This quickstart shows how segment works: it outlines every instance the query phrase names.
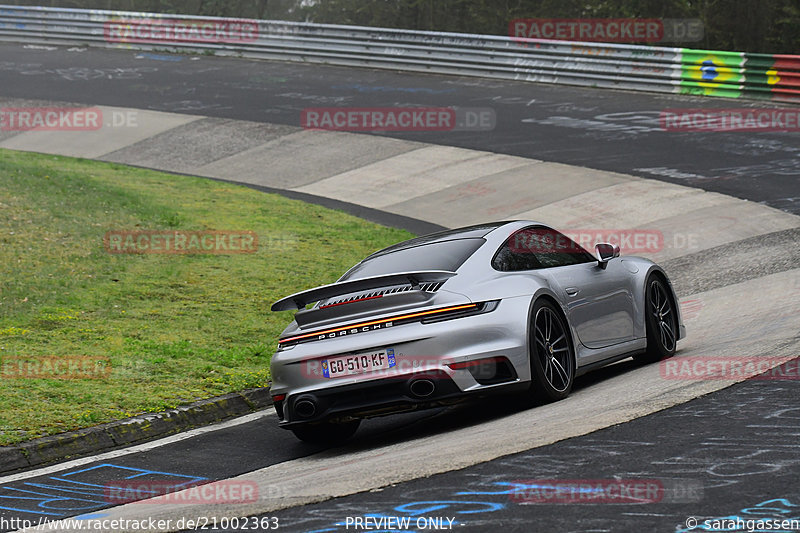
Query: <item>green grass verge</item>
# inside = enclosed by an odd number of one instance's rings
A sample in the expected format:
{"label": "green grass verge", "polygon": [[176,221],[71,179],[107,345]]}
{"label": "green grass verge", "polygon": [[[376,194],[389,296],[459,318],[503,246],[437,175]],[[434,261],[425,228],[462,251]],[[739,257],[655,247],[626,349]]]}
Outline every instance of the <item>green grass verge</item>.
{"label": "green grass verge", "polygon": [[[277,337],[292,317],[291,312],[271,313],[268,306],[281,296],[334,280],[346,269],[372,251],[412,236],[405,231],[382,227],[339,212],[234,185],[92,161],[0,150],[0,359],[89,356],[109,357],[112,371],[105,379],[0,379],[0,446],[139,414],[158,411],[221,394],[269,384],[269,363]],[[102,242],[107,230],[171,230],[253,230],[259,237],[258,253],[235,255],[136,255],[107,253]]]}

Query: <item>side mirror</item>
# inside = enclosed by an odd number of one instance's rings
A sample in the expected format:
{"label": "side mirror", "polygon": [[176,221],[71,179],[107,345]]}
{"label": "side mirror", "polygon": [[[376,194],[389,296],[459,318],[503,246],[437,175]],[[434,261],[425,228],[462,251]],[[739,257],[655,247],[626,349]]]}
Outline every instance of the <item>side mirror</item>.
{"label": "side mirror", "polygon": [[613,245],[609,243],[598,243],[596,246],[596,255],[598,262],[598,266],[603,269],[605,269],[609,261],[620,256],[620,247],[617,245]]}

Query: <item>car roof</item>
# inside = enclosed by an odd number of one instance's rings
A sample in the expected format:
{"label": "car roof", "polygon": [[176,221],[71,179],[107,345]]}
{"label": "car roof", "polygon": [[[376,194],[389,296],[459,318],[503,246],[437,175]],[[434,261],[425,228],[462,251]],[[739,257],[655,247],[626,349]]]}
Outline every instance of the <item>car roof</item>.
{"label": "car roof", "polygon": [[365,259],[368,259],[405,249],[427,244],[461,239],[482,238],[499,227],[509,224],[508,221],[487,223],[442,231],[418,237],[387,247],[372,254]]}

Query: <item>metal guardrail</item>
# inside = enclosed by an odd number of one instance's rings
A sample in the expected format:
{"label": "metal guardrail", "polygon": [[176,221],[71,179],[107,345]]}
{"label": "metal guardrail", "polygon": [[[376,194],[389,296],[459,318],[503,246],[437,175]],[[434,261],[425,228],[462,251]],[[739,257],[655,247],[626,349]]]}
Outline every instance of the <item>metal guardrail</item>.
{"label": "metal guardrail", "polygon": [[246,57],[444,74],[641,91],[703,95],[735,98],[743,97],[800,103],[800,56],[757,54],[618,44],[604,44],[378,28],[97,10],[88,10],[0,5],[0,41],[48,44],[82,45],[131,49],[205,52]]}

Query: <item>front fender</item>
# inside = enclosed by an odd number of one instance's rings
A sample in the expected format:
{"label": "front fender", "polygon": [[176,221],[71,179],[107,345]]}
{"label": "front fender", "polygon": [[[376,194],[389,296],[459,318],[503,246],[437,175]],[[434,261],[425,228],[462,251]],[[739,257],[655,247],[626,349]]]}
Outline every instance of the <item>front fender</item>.
{"label": "front fender", "polygon": [[660,274],[666,282],[673,304],[677,318],[679,328],[678,336],[678,340],[686,338],[686,329],[682,317],[679,300],[677,294],[669,277],[662,267],[648,260],[637,258],[643,261],[642,265],[644,268],[640,269],[640,283],[637,283],[637,288],[641,293],[636,295],[637,301],[640,301],[642,306],[644,306],[647,281],[654,273]]}

